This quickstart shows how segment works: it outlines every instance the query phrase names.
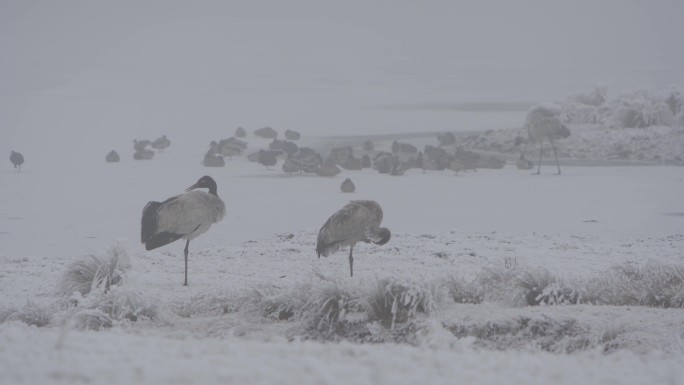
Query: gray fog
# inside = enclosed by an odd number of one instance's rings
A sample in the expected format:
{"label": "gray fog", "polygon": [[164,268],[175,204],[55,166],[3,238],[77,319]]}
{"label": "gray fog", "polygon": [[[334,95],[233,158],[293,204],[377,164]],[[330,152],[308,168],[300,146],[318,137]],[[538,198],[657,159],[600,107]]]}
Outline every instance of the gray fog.
{"label": "gray fog", "polygon": [[[250,131],[265,126],[297,130],[308,136],[429,131],[481,130],[522,124],[527,103],[560,99],[605,83],[611,94],[641,86],[663,87],[684,79],[684,52],[682,48],[684,2],[678,1],[454,1],[244,1],[4,1],[0,1],[0,126],[2,154],[18,148],[28,155],[41,145],[42,153],[56,152],[56,143],[71,143],[73,148],[92,148],[103,155],[112,148],[129,148],[133,138],[153,138],[165,134],[177,142],[206,146],[210,139],[229,137],[239,125]],[[495,111],[465,111],[461,103],[484,103],[512,106]]]}

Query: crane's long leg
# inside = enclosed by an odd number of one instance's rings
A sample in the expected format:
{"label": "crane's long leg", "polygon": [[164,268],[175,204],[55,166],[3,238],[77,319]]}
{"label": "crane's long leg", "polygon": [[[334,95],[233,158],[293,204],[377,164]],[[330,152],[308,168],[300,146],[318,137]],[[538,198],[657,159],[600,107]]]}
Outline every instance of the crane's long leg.
{"label": "crane's long leg", "polygon": [[551,144],[554,151],[554,155],[557,163],[558,171],[558,175],[562,174],[561,173],[561,170],[559,164],[558,158],[557,156],[557,152],[554,144],[552,140],[551,143]]}
{"label": "crane's long leg", "polygon": [[540,151],[539,155],[538,172],[537,170],[536,174],[540,174],[540,169],[542,157],[542,142],[540,139]]}
{"label": "crane's long leg", "polygon": [[189,239],[188,239],[184,250],[185,260],[185,275],[184,286],[188,286],[187,274],[188,268],[188,263],[189,243]]}
{"label": "crane's long leg", "polygon": [[350,276],[353,277],[353,256],[352,254],[354,245],[353,244],[350,248],[349,258],[350,272]]}

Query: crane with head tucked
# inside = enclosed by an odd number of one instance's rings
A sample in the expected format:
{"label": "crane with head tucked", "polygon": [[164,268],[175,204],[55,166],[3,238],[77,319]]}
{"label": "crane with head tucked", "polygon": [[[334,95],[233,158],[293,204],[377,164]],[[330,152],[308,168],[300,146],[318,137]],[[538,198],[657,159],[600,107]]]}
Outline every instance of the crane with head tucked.
{"label": "crane with head tucked", "polygon": [[316,251],[320,259],[321,254],[326,257],[349,245],[349,256],[350,276],[353,276],[353,249],[357,242],[373,243],[379,245],[385,245],[391,238],[391,232],[386,228],[379,227],[383,217],[383,211],[377,202],[370,200],[354,200],[339,210],[330,217],[321,228],[318,235]]}

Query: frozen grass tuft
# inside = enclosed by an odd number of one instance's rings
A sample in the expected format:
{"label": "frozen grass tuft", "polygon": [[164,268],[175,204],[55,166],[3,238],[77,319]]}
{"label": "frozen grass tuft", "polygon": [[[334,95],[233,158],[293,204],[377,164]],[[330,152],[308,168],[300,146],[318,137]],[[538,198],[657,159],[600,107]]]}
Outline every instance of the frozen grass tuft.
{"label": "frozen grass tuft", "polygon": [[110,248],[105,257],[100,257],[91,255],[71,263],[62,277],[58,286],[58,292],[64,295],[70,295],[75,292],[79,292],[84,296],[91,292],[94,288],[103,287],[105,291],[108,291],[112,285],[117,285],[121,282],[124,273],[130,266],[128,257],[123,247],[117,245]]}
{"label": "frozen grass tuft", "polygon": [[483,323],[453,323],[444,326],[458,338],[469,337],[475,337],[475,346],[495,350],[541,350],[556,353],[570,353],[598,348],[605,352],[609,352],[619,348],[618,337],[626,331],[617,328],[601,331],[594,330],[591,325],[583,324],[576,319],[570,318],[556,318],[545,315],[523,316]]}
{"label": "frozen grass tuft", "polygon": [[455,277],[448,280],[447,284],[447,289],[453,301],[457,303],[466,304],[478,304],[484,302],[484,292],[483,287],[480,286],[476,280],[467,281],[461,277]]}
{"label": "frozen grass tuft", "polygon": [[10,321],[20,321],[28,325],[39,327],[47,326],[52,320],[52,313],[47,307],[41,306],[29,300],[22,309],[8,308],[4,309],[0,309],[0,324]]}
{"label": "frozen grass tuft", "polygon": [[74,315],[77,327],[97,330],[104,327],[110,327],[116,322],[133,322],[145,319],[148,320],[159,320],[160,314],[157,305],[139,293],[134,291],[118,287],[113,287],[108,292],[94,293],[85,298],[83,302],[80,306],[80,310]]}
{"label": "frozen grass tuft", "polygon": [[578,291],[569,287],[563,282],[551,274],[547,269],[540,268],[522,271],[517,278],[517,286],[522,290],[527,306],[546,305],[578,304],[580,299]]}
{"label": "frozen grass tuft", "polygon": [[643,306],[669,308],[684,308],[684,265],[668,264],[649,264],[642,266],[627,263],[613,266],[609,272],[602,274],[597,278],[569,281],[558,278],[545,269],[505,262],[483,268],[473,281],[466,281],[461,278],[453,278],[445,284],[455,303],[479,303],[487,301],[504,303],[513,306],[559,305],[588,304],[623,306]]}
{"label": "frozen grass tuft", "polygon": [[585,295],[587,302],[604,305],[633,306],[637,305],[644,306],[666,308],[684,308],[684,265],[660,264],[648,264],[641,266],[633,264],[623,264],[614,266],[609,273],[591,280],[587,284],[587,291]]}
{"label": "frozen grass tuft", "polygon": [[240,311],[251,314],[255,314],[272,321],[284,321],[292,319],[305,305],[311,292],[311,287],[308,285],[299,285],[292,288],[282,289],[275,286],[268,286],[254,287],[238,298],[238,307]]}
{"label": "frozen grass tuft", "polygon": [[413,282],[402,282],[389,279],[380,279],[375,284],[370,287],[365,295],[365,306],[367,314],[370,320],[374,321],[378,321],[386,328],[393,329],[397,323],[405,323],[415,317],[419,312],[428,315],[437,309],[438,288],[434,285],[424,284],[420,284]]}
{"label": "frozen grass tuft", "polygon": [[307,325],[307,328],[321,332],[334,333],[341,321],[345,320],[346,315],[354,312],[358,312],[362,311],[358,296],[348,285],[344,285],[337,281],[329,281],[324,284],[313,286],[311,295],[298,314],[299,318]]}
{"label": "frozen grass tuft", "polygon": [[190,318],[196,315],[203,314],[210,314],[217,315],[231,313],[238,311],[240,306],[240,299],[238,295],[227,291],[219,291],[211,293],[203,293],[196,295],[189,299],[171,305],[174,313],[184,318]]}

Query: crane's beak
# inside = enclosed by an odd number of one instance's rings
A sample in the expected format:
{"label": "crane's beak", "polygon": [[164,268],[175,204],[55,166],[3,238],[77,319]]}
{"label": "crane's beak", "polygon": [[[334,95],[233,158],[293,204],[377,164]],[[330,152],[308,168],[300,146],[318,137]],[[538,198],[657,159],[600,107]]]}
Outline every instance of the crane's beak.
{"label": "crane's beak", "polygon": [[185,191],[188,192],[186,191],[190,191],[196,188],[198,188],[198,183],[196,183],[186,189]]}

